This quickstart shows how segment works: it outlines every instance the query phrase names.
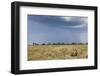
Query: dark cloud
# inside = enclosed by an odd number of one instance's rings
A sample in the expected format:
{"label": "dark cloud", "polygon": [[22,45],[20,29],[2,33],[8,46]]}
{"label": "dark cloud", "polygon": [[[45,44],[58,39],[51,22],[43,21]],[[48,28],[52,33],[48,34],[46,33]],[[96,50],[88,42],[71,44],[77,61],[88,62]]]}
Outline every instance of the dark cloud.
{"label": "dark cloud", "polygon": [[[29,19],[32,20],[33,20],[39,23],[46,25],[46,26],[50,24],[50,25],[55,27],[55,26],[60,27],[67,26],[71,28],[72,27],[77,26],[80,25],[78,26],[82,25],[83,27],[83,25],[87,26],[87,23],[84,21],[88,18],[84,17],[71,17],[71,19],[67,21],[65,18],[66,17],[54,16],[31,16],[30,14]],[[52,24],[53,25],[51,25],[51,24]]]}
{"label": "dark cloud", "polygon": [[28,42],[31,43],[35,42],[37,43],[41,43],[56,42],[63,42],[67,43],[78,42],[87,42],[87,17],[69,17],[65,16],[67,17],[57,16],[43,16],[29,15],[28,18]]}

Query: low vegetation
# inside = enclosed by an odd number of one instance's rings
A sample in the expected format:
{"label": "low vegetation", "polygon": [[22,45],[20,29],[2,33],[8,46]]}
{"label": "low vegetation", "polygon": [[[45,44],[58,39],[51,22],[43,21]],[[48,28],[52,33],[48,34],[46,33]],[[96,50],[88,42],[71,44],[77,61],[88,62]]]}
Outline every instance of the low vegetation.
{"label": "low vegetation", "polygon": [[28,48],[28,59],[29,61],[34,60],[54,60],[69,59],[83,59],[88,58],[88,49],[87,44],[76,44],[64,45],[66,44],[62,45],[52,45],[48,44],[50,45],[29,45]]}

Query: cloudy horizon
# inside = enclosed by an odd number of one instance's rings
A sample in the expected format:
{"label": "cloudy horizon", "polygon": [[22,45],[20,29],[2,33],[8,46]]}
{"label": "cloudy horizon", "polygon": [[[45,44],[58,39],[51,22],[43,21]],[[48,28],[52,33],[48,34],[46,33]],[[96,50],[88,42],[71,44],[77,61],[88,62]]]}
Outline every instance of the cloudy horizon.
{"label": "cloudy horizon", "polygon": [[37,15],[28,15],[28,44],[37,43],[41,44],[42,43],[59,43],[57,42],[64,43],[87,43],[88,41],[88,18],[86,17],[70,16],[45,16],[39,15],[41,16]]}

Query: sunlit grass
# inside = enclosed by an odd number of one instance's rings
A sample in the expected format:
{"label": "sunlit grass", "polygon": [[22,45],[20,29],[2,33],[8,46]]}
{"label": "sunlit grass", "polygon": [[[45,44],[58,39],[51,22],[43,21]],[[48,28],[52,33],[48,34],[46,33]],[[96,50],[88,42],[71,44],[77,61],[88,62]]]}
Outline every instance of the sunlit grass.
{"label": "sunlit grass", "polygon": [[31,60],[55,60],[70,59],[83,59],[88,58],[88,49],[87,45],[36,45],[34,46],[28,46],[28,58],[29,62]]}

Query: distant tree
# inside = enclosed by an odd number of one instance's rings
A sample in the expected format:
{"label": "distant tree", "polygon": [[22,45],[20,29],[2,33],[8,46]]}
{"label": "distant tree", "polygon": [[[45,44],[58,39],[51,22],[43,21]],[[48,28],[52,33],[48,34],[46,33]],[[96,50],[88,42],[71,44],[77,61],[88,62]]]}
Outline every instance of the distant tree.
{"label": "distant tree", "polygon": [[65,45],[65,43],[62,43],[62,45]]}
{"label": "distant tree", "polygon": [[88,45],[88,43],[85,44]]}
{"label": "distant tree", "polygon": [[75,43],[70,43],[73,45],[75,45]]}
{"label": "distant tree", "polygon": [[85,43],[79,43],[81,45]]}
{"label": "distant tree", "polygon": [[35,45],[35,43],[32,44]]}
{"label": "distant tree", "polygon": [[52,43],[52,45],[56,45],[56,43]]}
{"label": "distant tree", "polygon": [[42,43],[42,45],[47,45],[44,43]]}
{"label": "distant tree", "polygon": [[40,45],[37,43],[33,43],[33,45]]}
{"label": "distant tree", "polygon": [[51,45],[51,43],[46,44],[49,45]]}
{"label": "distant tree", "polygon": [[62,43],[59,42],[55,44],[59,45]]}

